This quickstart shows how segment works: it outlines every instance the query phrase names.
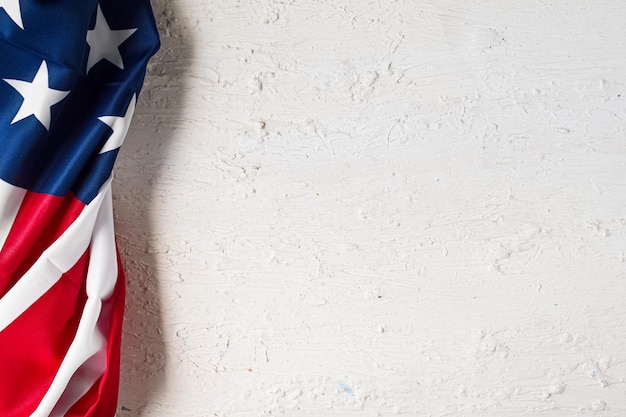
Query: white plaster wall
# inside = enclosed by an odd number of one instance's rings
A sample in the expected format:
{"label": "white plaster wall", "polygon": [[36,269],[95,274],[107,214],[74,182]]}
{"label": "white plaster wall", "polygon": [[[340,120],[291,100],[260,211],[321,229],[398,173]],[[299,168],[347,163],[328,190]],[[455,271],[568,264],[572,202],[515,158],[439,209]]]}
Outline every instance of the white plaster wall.
{"label": "white plaster wall", "polygon": [[154,0],[163,46],[152,63],[136,116],[116,169],[115,202],[118,235],[129,286],[119,416],[260,417],[390,416],[517,417],[626,417],[626,4],[623,0]]}

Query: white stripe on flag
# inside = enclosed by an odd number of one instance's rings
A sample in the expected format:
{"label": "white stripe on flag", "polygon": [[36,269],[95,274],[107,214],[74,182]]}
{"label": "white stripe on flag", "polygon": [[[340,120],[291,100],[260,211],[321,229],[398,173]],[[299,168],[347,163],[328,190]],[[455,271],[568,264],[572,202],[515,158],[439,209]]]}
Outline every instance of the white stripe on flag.
{"label": "white stripe on flag", "polygon": [[2,249],[20,208],[23,199],[26,193],[26,190],[12,185],[0,179],[0,250]]}
{"label": "white stripe on flag", "polygon": [[106,193],[110,188],[110,178],[103,186],[100,192],[82,211],[77,218],[53,244],[44,251],[41,256],[33,265],[0,300],[0,332],[4,329],[25,311],[53,286],[60,279],[63,274],[73,267],[88,248],[102,201]]}
{"label": "white stripe on flag", "polygon": [[106,368],[107,336],[110,322],[110,309],[103,306],[103,302],[112,296],[118,277],[117,254],[115,245],[113,211],[110,183],[107,183],[106,188],[99,190],[104,195],[93,231],[90,250],[90,257],[86,281],[87,299],[75,337],[49,389],[40,404],[30,417],[63,417],[70,408],[85,394],[104,372]]}
{"label": "white stripe on flag", "polygon": [[84,362],[72,377],[56,405],[50,414],[50,417],[64,417],[72,406],[79,400],[89,391],[106,369],[107,360],[106,356],[107,352],[105,347]]}

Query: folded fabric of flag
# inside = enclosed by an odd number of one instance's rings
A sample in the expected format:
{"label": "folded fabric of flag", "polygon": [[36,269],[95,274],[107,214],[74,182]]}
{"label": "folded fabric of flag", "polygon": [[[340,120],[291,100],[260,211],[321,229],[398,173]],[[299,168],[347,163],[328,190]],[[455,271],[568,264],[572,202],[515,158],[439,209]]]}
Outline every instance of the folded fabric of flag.
{"label": "folded fabric of flag", "polygon": [[128,130],[149,59],[160,46],[149,0],[0,0],[0,224],[0,417],[113,417],[116,412],[119,378],[120,341],[124,304],[124,277],[115,242],[111,190],[111,174],[114,162]]}

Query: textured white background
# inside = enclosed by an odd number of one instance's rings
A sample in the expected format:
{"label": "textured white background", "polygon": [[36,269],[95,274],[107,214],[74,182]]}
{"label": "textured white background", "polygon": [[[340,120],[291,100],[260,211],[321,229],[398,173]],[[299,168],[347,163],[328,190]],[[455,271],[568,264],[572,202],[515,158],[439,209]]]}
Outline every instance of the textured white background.
{"label": "textured white background", "polygon": [[150,66],[136,116],[116,169],[115,202],[118,236],[128,276],[128,294],[119,416],[245,417],[408,416],[519,417],[626,416],[626,7],[624,0],[427,0],[154,0],[163,47]]}

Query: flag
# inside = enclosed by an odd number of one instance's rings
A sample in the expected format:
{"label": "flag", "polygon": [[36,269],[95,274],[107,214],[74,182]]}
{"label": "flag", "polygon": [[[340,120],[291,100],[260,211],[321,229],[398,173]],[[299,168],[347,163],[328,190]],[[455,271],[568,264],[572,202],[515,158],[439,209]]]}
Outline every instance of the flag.
{"label": "flag", "polygon": [[159,41],[149,0],[0,0],[0,417],[113,417],[116,411],[119,377],[120,342],[124,301],[124,277],[115,242],[111,190],[112,168],[128,129],[143,81],[148,60],[158,49]]}

